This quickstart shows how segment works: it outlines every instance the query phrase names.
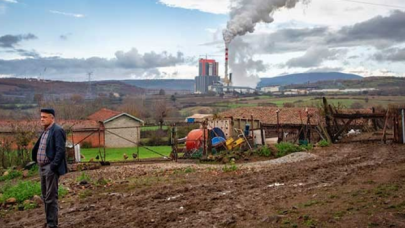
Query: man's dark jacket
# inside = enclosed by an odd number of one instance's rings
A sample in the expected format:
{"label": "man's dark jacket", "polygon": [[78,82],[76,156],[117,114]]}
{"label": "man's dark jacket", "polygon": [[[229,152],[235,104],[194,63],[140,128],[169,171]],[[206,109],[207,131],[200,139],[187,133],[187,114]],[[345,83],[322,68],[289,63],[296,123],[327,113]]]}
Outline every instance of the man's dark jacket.
{"label": "man's dark jacket", "polygon": [[[59,175],[63,175],[67,173],[68,169],[67,170],[66,151],[65,146],[66,138],[66,134],[64,130],[57,124],[53,124],[53,125],[49,130],[48,136],[46,144],[46,155],[50,162],[50,169]],[[35,145],[32,151],[32,160],[37,162],[37,155],[40,143],[41,138],[43,133],[42,133]]]}

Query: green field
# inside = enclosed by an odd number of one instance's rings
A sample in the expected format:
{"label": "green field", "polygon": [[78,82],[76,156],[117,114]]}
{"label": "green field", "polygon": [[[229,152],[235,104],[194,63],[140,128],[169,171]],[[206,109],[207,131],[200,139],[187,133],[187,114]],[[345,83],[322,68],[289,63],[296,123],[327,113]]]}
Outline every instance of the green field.
{"label": "green field", "polygon": [[236,108],[245,107],[255,107],[258,105],[254,103],[217,103],[216,105],[220,107]]}
{"label": "green field", "polygon": [[[311,96],[284,97],[280,98],[268,97],[262,96],[255,99],[247,98],[238,99],[227,102],[221,102],[214,104],[217,106],[222,106],[230,108],[248,107],[252,107],[259,106],[262,104],[271,103],[279,107],[283,107],[285,103],[292,103],[296,107],[318,107],[323,103],[321,97]],[[350,108],[354,103],[358,103],[365,108],[375,107],[380,105],[386,108],[390,104],[399,104],[404,103],[405,97],[397,96],[333,96],[327,97],[329,104],[333,104],[335,106],[342,106],[342,108]]]}
{"label": "green field", "polygon": [[[152,131],[159,130],[160,128],[160,126],[143,126],[142,128],[141,126],[141,131]],[[168,126],[162,126],[162,130],[167,130],[168,128]]]}
{"label": "green field", "polygon": [[[122,161],[124,160],[123,153],[127,154],[128,158],[127,160],[133,160],[132,155],[132,154],[137,152],[137,148],[135,147],[131,147],[133,148],[106,148],[106,160],[109,161]],[[99,149],[97,148],[85,148],[87,149],[82,148],[81,150],[81,154],[85,156],[85,159],[82,159],[82,161],[88,161],[93,158],[94,161],[98,161],[95,159],[98,154]],[[139,155],[141,159],[150,158],[159,158],[162,156],[160,155],[150,151],[143,147],[139,147]],[[169,146],[152,146],[150,147],[146,147],[148,148],[159,153],[164,155],[165,156],[169,156],[169,155],[171,151],[171,147]]]}

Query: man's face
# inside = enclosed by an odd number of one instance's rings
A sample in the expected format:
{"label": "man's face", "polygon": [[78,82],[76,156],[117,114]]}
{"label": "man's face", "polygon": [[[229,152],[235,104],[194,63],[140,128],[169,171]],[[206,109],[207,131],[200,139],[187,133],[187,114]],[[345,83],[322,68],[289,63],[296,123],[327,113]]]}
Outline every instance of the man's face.
{"label": "man's face", "polygon": [[54,120],[54,116],[52,114],[41,112],[41,126],[47,127],[48,126],[52,124]]}

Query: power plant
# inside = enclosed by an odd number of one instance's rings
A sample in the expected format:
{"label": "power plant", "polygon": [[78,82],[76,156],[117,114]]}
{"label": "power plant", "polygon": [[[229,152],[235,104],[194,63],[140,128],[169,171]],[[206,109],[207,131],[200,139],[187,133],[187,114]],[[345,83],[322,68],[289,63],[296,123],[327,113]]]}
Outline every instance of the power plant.
{"label": "power plant", "polygon": [[212,59],[200,59],[199,62],[199,76],[195,77],[195,91],[196,93],[205,94],[209,92],[209,90],[210,86],[221,83],[220,82],[220,78],[218,75],[218,62]]}
{"label": "power plant", "polygon": [[222,81],[218,73],[219,71],[219,64],[214,59],[202,58],[199,61],[199,76],[195,77],[195,93],[201,94],[205,94],[209,92],[222,93],[230,93],[234,92],[245,93],[251,93],[257,90],[249,87],[233,86],[232,79],[232,73],[229,73],[229,47],[227,42],[225,48],[225,75]]}

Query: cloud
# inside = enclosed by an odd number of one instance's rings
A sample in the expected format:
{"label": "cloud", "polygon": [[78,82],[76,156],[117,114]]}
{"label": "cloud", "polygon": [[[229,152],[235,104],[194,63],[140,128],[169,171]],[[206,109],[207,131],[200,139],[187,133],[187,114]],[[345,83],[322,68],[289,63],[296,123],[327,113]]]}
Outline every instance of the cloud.
{"label": "cloud", "polygon": [[405,48],[390,48],[392,49],[387,49],[381,52],[376,54],[373,56],[375,60],[379,61],[398,62],[404,62],[405,60]]}
{"label": "cloud", "polygon": [[386,17],[380,16],[375,17],[367,21],[355,24],[351,26],[346,26],[342,28],[338,31],[327,38],[326,43],[333,45],[346,46],[359,46],[361,43],[363,46],[367,45],[376,47],[381,48],[390,46],[394,43],[399,43],[405,41],[405,12],[400,11],[396,10]]}
{"label": "cloud", "polygon": [[333,49],[329,49],[325,47],[312,47],[307,50],[307,51],[303,56],[296,58],[290,59],[286,64],[287,67],[291,68],[296,67],[307,68],[312,67],[316,67],[322,64],[324,61],[337,59],[342,52],[344,52],[345,51]]}
{"label": "cloud", "polygon": [[15,46],[19,44],[22,41],[27,40],[31,40],[36,39],[38,38],[34,35],[30,33],[23,35],[5,35],[0,37],[0,47],[5,48],[15,48]]}
{"label": "cloud", "polygon": [[[123,78],[155,78],[162,77],[162,74],[158,73],[160,67],[166,67],[179,65],[186,63],[182,53],[180,52],[175,56],[164,52],[159,54],[152,52],[141,54],[134,48],[127,52],[118,51],[115,58],[110,59],[95,57],[79,59],[75,58],[46,57],[42,57],[8,60],[0,60],[0,74],[9,75],[18,75],[28,77],[36,77],[42,69],[47,68],[47,74],[52,76],[53,79],[70,80],[84,80],[85,73],[89,71],[94,71],[96,79],[110,79],[114,77]],[[27,55],[31,54],[35,56],[35,53],[24,53]]]}
{"label": "cloud", "polygon": [[204,1],[198,0],[159,0],[159,4],[160,3],[169,7],[180,8],[188,9],[193,10],[197,10],[208,13],[217,14],[225,14],[229,12],[229,10],[230,0],[202,0]]}
{"label": "cloud", "polygon": [[118,65],[124,68],[148,68],[159,67],[172,66],[178,63],[183,63],[185,60],[182,52],[178,52],[176,56],[171,55],[166,52],[162,52],[160,55],[154,52],[146,53],[143,55],[139,53],[137,49],[134,48],[127,52],[119,51],[115,52],[116,60]]}
{"label": "cloud", "polygon": [[318,73],[327,72],[340,72],[344,70],[343,68],[339,67],[321,67],[317,68],[312,68],[306,71],[308,73],[316,73],[320,72]]}
{"label": "cloud", "polygon": [[26,57],[30,57],[37,58],[41,55],[34,50],[26,50],[19,48],[17,48],[22,41],[29,40],[38,39],[34,34],[28,33],[29,34],[21,35],[5,35],[0,37],[0,48],[6,49],[7,54],[8,53],[16,53],[21,56]]}
{"label": "cloud", "polygon": [[33,50],[16,49],[15,49],[14,48],[14,52],[18,53],[21,56],[26,57],[39,58],[40,56],[40,55],[37,51]]}
{"label": "cloud", "polygon": [[308,44],[320,44],[325,43],[322,41],[326,35],[327,36],[329,32],[327,27],[314,27],[316,28],[292,29],[294,28],[286,29],[280,29],[275,32],[269,34],[265,34],[251,35],[246,38],[247,42],[255,49],[257,53],[266,54],[270,54],[290,52],[304,51],[308,49]]}
{"label": "cloud", "polygon": [[15,0],[0,0],[1,1],[8,3],[19,3]]}
{"label": "cloud", "polygon": [[306,28],[297,28],[279,29],[275,32],[267,33],[254,34],[244,37],[244,40],[249,43],[256,53],[265,54],[271,54],[304,51],[308,49],[308,44],[314,44],[331,48],[366,47],[373,47],[379,49],[383,49],[392,46],[400,44],[405,42],[405,12],[399,11],[393,11],[389,16],[378,16],[366,21],[343,27],[337,30],[333,30],[325,26]]}
{"label": "cloud", "polygon": [[86,16],[82,14],[77,14],[73,13],[63,12],[54,10],[50,10],[49,12],[55,14],[57,14],[71,17],[78,18],[83,18]]}
{"label": "cloud", "polygon": [[62,40],[68,40],[68,39],[72,34],[73,33],[68,33],[66,34],[62,34],[58,37]]}

